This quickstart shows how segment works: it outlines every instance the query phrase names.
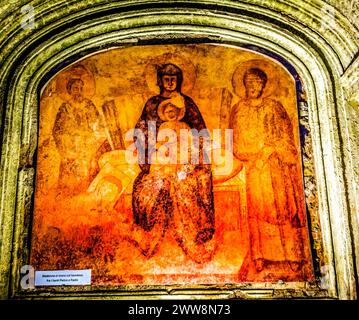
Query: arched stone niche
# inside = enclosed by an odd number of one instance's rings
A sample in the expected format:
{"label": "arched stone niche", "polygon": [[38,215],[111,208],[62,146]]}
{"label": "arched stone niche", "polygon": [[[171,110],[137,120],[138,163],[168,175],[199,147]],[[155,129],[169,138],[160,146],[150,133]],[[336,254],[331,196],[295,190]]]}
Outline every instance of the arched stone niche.
{"label": "arched stone niche", "polygon": [[[53,14],[46,5],[35,7],[38,17],[34,29],[22,30],[17,24],[10,24],[5,28],[8,39],[2,46],[6,63],[1,67],[1,83],[5,90],[1,92],[1,101],[3,106],[1,174],[2,191],[1,212],[1,276],[2,296],[19,297],[28,295],[41,297],[42,293],[21,290],[19,286],[21,267],[29,245],[30,224],[33,207],[33,197],[38,120],[39,94],[42,87],[55,73],[71,63],[91,53],[108,48],[147,43],[225,43],[240,47],[248,44],[272,52],[286,60],[294,67],[301,79],[305,94],[300,100],[303,118],[308,116],[307,124],[310,131],[315,171],[316,193],[318,203],[317,216],[321,224],[311,226],[320,229],[322,250],[320,263],[322,282],[322,287],[306,283],[293,285],[289,284],[283,289],[280,285],[256,284],[248,289],[238,286],[216,288],[218,297],[232,297],[253,296],[282,297],[290,292],[292,296],[323,296],[347,299],[356,297],[356,279],[354,257],[356,234],[351,228],[355,228],[355,215],[356,209],[353,189],[357,180],[348,178],[348,173],[355,160],[353,143],[348,142],[347,128],[354,128],[344,121],[347,107],[340,81],[342,74],[353,58],[357,49],[357,39],[348,31],[346,36],[336,33],[318,34],[312,30],[321,22],[316,14],[320,11],[320,0],[313,10],[302,18],[310,27],[308,31],[292,18],[284,19],[273,5],[259,6],[256,0],[249,3],[223,1],[218,7],[209,1],[197,3],[177,1],[175,10],[162,3],[148,1],[144,3],[103,3],[99,1],[88,7],[85,2],[68,3]],[[149,287],[155,296],[168,295],[167,287]],[[184,295],[183,287],[173,287],[171,293],[175,297]],[[348,30],[349,23],[341,16],[337,21],[343,30]],[[133,291],[126,291],[125,295],[141,295],[141,287]],[[194,288],[196,296],[205,296],[206,290]],[[290,4],[285,9],[289,18],[295,7]],[[72,292],[76,297],[82,293]]]}

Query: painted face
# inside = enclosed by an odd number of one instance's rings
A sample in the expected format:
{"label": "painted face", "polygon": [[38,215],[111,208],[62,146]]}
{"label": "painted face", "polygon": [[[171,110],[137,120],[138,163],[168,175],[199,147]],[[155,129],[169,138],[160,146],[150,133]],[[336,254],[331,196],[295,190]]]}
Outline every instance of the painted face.
{"label": "painted face", "polygon": [[248,98],[256,99],[260,97],[262,95],[264,87],[264,81],[258,76],[254,74],[250,74],[246,77],[245,82],[246,93]]}
{"label": "painted face", "polygon": [[176,90],[177,86],[177,76],[175,75],[164,75],[162,78],[162,82],[165,89],[166,90],[171,92]]}
{"label": "painted face", "polygon": [[81,101],[83,97],[83,84],[79,81],[74,83],[73,83],[71,87],[71,96],[77,101]]}
{"label": "painted face", "polygon": [[172,121],[177,120],[179,112],[179,109],[173,105],[172,104],[168,104],[165,109],[164,114],[167,121]]}

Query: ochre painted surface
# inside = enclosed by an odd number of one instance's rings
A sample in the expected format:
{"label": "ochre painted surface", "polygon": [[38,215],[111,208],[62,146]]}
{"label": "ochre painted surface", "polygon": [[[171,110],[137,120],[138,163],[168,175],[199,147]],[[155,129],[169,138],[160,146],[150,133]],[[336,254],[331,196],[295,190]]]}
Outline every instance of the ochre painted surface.
{"label": "ochre painted surface", "polygon": [[[236,48],[203,44],[199,45],[166,45],[120,48],[96,54],[65,69],[51,80],[42,93],[40,109],[40,123],[34,218],[32,233],[31,263],[37,270],[89,268],[93,270],[93,283],[110,285],[127,284],[207,284],[276,281],[304,281],[313,279],[302,179],[295,84],[290,74],[279,64],[262,55]],[[221,175],[214,164],[179,164],[163,166],[143,164],[128,164],[125,160],[126,151],[132,143],[125,134],[135,127],[148,133],[148,120],[156,121],[157,132],[164,128],[215,129],[233,129],[233,171]],[[170,100],[179,111],[172,123],[166,117],[166,107],[162,102]],[[165,75],[175,78],[176,84],[172,89],[162,76],[158,82],[157,71],[162,68]],[[183,84],[179,87],[179,72],[183,77]]]}

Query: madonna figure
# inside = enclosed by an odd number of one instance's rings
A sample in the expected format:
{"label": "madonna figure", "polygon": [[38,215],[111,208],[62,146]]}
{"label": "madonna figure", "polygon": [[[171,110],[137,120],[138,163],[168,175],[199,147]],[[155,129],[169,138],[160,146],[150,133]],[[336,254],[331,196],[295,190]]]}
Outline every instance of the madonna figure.
{"label": "madonna figure", "polygon": [[[171,232],[178,244],[187,256],[199,263],[203,262],[209,259],[208,255],[200,253],[199,247],[203,247],[214,236],[215,224],[212,182],[212,174],[210,164],[204,164],[200,162],[194,165],[188,164],[189,171],[185,169],[186,165],[177,166],[179,171],[172,175],[162,174],[160,170],[151,170],[151,164],[149,160],[153,151],[148,142],[149,134],[149,122],[156,124],[156,132],[158,132],[165,119],[159,115],[159,107],[165,100],[178,99],[179,95],[183,102],[184,114],[181,120],[183,126],[200,131],[207,128],[198,107],[191,98],[181,93],[181,86],[183,79],[182,69],[173,64],[164,64],[157,71],[157,83],[160,89],[160,94],[150,98],[145,105],[135,128],[142,131],[146,139],[142,146],[145,156],[145,163],[140,164],[141,171],[133,184],[132,205],[135,224],[148,233],[157,233],[151,240],[156,242],[151,245],[152,248],[142,253],[149,257],[156,253],[161,240],[167,232]],[[139,151],[138,141],[135,141]]]}

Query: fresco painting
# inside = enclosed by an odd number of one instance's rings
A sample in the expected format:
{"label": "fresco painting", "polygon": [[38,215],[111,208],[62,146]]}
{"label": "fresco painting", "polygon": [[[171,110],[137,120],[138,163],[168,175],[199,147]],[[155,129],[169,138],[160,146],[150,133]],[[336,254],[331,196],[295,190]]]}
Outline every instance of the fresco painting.
{"label": "fresco painting", "polygon": [[35,202],[32,233],[31,264],[38,270],[91,269],[93,285],[148,284],[215,284],[253,282],[302,281],[314,280],[303,185],[296,88],[294,79],[288,71],[276,61],[258,53],[223,45],[197,44],[193,45],[149,45],[113,49],[97,53],[71,65],[54,76],[41,93]]}

